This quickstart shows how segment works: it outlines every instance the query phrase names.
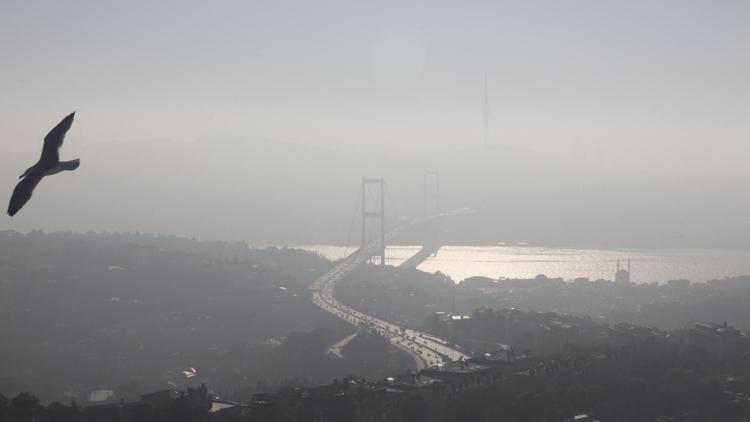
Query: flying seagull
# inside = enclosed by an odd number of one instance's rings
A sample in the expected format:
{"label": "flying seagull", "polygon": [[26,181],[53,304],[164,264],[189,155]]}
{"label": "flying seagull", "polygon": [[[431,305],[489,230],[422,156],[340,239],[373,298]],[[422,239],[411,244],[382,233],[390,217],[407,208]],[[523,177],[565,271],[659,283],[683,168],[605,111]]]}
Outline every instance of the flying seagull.
{"label": "flying seagull", "polygon": [[67,170],[74,170],[79,167],[80,163],[79,159],[68,161],[59,161],[59,148],[62,146],[65,135],[71,126],[74,118],[75,111],[66,117],[45,136],[43,148],[41,156],[38,162],[23,173],[19,178],[22,179],[16,186],[13,192],[7,211],[10,216],[14,216],[30,199],[33,191],[43,177],[58,173]]}

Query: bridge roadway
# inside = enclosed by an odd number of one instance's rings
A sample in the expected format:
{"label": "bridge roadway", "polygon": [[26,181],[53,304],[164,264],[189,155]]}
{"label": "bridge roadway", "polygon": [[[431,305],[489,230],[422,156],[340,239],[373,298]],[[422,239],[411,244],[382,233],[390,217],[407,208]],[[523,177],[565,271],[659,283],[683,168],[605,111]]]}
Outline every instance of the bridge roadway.
{"label": "bridge roadway", "polygon": [[[372,328],[396,347],[410,354],[416,360],[418,369],[422,369],[426,367],[439,367],[448,362],[468,358],[468,356],[454,347],[447,341],[417,330],[399,326],[381,319],[362,313],[339,302],[333,297],[333,290],[336,284],[348,275],[358,266],[366,263],[373,255],[377,248],[377,243],[372,243],[358,250],[344,259],[328,272],[319,278],[311,285],[312,295],[312,300],[316,305],[349,323],[357,327],[364,325]],[[387,240],[398,234],[405,226],[401,226],[388,233]]]}

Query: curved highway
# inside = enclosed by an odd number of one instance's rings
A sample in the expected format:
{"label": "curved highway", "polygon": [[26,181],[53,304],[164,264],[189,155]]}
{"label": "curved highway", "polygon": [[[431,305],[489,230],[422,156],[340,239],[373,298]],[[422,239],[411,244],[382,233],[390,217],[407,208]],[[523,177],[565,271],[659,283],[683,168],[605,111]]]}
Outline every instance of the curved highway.
{"label": "curved highway", "polygon": [[[356,267],[365,263],[377,248],[376,242],[358,250],[340,262],[331,270],[316,280],[311,286],[313,302],[318,306],[347,322],[357,327],[363,326],[372,328],[392,344],[410,354],[416,360],[418,369],[434,366],[439,367],[447,362],[468,358],[467,355],[453,347],[449,342],[418,330],[402,327],[378,318],[362,313],[339,302],[333,297],[333,290],[336,284],[353,271]],[[389,232],[388,238],[395,236],[404,226]]]}

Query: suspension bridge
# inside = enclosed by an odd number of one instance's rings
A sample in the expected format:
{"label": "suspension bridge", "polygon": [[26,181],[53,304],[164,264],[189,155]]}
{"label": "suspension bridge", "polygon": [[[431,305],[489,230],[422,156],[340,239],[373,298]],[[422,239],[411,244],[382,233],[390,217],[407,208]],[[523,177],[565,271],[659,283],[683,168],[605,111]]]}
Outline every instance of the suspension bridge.
{"label": "suspension bridge", "polygon": [[[439,207],[439,176],[437,172],[425,172],[425,212],[423,217],[402,222],[389,231],[385,231],[385,184],[383,179],[363,179],[361,188],[362,192],[362,207],[361,211],[362,225],[361,243],[359,248],[340,261],[329,271],[320,277],[311,285],[312,301],[320,308],[357,327],[365,326],[374,330],[396,347],[409,354],[415,361],[419,370],[429,367],[440,367],[451,361],[467,359],[467,355],[449,342],[424,332],[409,328],[369,315],[347,306],[336,300],[333,294],[336,284],[353,272],[357,267],[368,264],[375,256],[379,257],[379,263],[384,266],[386,245],[405,230],[441,218],[463,212],[465,210],[457,210],[441,214]],[[413,257],[406,261],[409,266],[415,267],[433,251],[437,251],[438,244],[426,245]],[[379,188],[379,210],[368,210],[367,198],[368,188]],[[368,242],[366,228],[369,219],[379,220],[379,235],[377,239]],[[427,189],[429,180],[433,180],[438,188],[432,192]]]}

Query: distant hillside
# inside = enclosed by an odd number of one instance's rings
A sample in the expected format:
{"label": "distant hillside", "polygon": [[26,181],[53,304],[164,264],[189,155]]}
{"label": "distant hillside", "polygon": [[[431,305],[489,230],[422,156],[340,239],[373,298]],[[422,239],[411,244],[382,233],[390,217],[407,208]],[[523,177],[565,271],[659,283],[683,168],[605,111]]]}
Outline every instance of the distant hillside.
{"label": "distant hillside", "polygon": [[[270,348],[280,344],[291,331],[307,331],[340,325],[335,319],[313,305],[307,295],[307,286],[330,265],[326,260],[304,251],[271,248],[256,250],[234,248],[229,244],[216,244],[211,248],[195,241],[191,249],[207,249],[203,252],[189,252],[168,248],[169,244],[191,245],[187,239],[161,239],[144,235],[85,235],[0,232],[0,394],[14,395],[21,391],[33,390],[45,401],[56,400],[68,401],[73,393],[79,402],[88,401],[88,392],[100,389],[123,389],[135,394],[186,382],[212,382],[225,388],[252,385],[263,376],[269,383],[287,375],[293,364],[277,357],[284,365],[265,367],[263,360],[273,358]],[[244,371],[241,376],[219,364],[222,359],[234,355],[241,359]],[[327,380],[345,369],[322,365],[316,360],[317,379]],[[302,348],[313,359],[323,358],[323,351],[311,353],[309,344]],[[326,333],[332,343],[343,335],[329,329]],[[290,348],[289,353],[302,353],[298,347]],[[198,373],[185,375],[187,368]]]}
{"label": "distant hillside", "polygon": [[[744,209],[750,208],[750,192],[742,181],[693,183],[661,180],[523,150],[495,147],[401,156],[386,151],[378,155],[259,140],[206,140],[189,142],[163,141],[103,144],[68,152],[83,159],[78,171],[43,180],[29,205],[15,219],[0,219],[0,228],[20,230],[135,231],[173,234],[204,239],[244,240],[254,244],[341,243],[358,240],[360,177],[386,177],[386,211],[390,225],[403,216],[420,215],[423,211],[423,170],[440,169],[443,210],[469,205],[478,211],[446,225],[443,240],[448,243],[525,242],[556,245],[749,247],[750,229]],[[10,193],[18,176],[37,155],[16,153],[0,158],[0,190]],[[400,240],[410,244],[422,239],[408,237]]]}

